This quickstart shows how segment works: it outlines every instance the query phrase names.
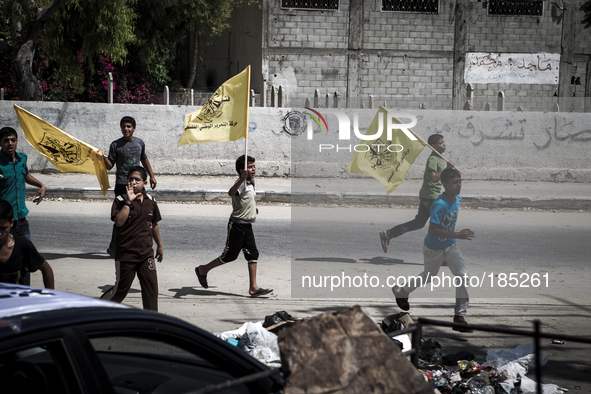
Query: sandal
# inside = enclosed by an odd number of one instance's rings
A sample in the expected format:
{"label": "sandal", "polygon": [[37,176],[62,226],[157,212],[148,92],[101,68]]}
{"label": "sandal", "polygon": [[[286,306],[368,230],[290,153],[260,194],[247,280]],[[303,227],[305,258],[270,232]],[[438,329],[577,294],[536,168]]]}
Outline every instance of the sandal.
{"label": "sandal", "polygon": [[195,267],[195,272],[197,276],[199,282],[203,288],[207,289],[208,287],[207,279],[207,275],[204,275],[200,274],[199,269],[199,267]]}
{"label": "sandal", "polygon": [[379,235],[380,235],[380,239],[382,248],[385,254],[386,253],[388,252],[389,240],[390,240],[388,236],[386,231],[382,231]]}
{"label": "sandal", "polygon": [[404,311],[409,311],[410,307],[408,300],[408,293],[404,292],[399,286],[395,286],[391,289],[396,298],[396,302],[400,309]]}
{"label": "sandal", "polygon": [[268,289],[260,288],[254,293],[249,295],[252,297],[258,297],[269,294],[269,293],[273,292],[273,289]]}

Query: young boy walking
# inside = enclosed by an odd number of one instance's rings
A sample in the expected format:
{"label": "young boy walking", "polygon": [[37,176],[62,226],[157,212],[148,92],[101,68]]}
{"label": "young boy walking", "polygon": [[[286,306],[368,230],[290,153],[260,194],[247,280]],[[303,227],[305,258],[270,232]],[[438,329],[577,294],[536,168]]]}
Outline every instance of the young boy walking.
{"label": "young boy walking", "polygon": [[158,312],[158,286],[153,246],[154,240],[157,246],[156,259],[160,263],[163,258],[163,248],[158,225],[161,217],[156,201],[144,191],[147,184],[147,173],[144,168],[137,166],[129,168],[128,181],[126,188],[126,194],[117,196],[113,202],[111,216],[115,223],[117,240],[115,252],[116,283],[112,288],[102,295],[102,299],[110,300],[116,302],[122,302],[128,293],[136,274],[140,282],[143,308]]}
{"label": "young boy walking", "polygon": [[[380,240],[383,251],[387,254],[389,245],[391,239],[399,236],[407,232],[422,229],[429,218],[431,206],[435,200],[441,193],[441,187],[440,174],[446,168],[452,168],[454,164],[450,162],[446,164],[445,160],[433,151],[427,160],[422,187],[419,193],[420,200],[418,212],[414,219],[410,221],[396,226],[388,230],[380,232]],[[428,139],[428,144],[434,148],[439,154],[443,154],[446,149],[444,138],[441,134],[433,134]]]}
{"label": "young boy walking", "polygon": [[[392,289],[398,306],[405,311],[410,309],[408,298],[410,293],[420,286],[424,286],[431,281],[432,277],[437,275],[442,264],[447,263],[453,275],[461,278],[461,284],[456,289],[456,301],[453,322],[462,325],[468,324],[465,319],[469,302],[468,295],[464,281],[468,274],[463,257],[455,239],[464,239],[471,240],[475,235],[469,228],[456,232],[455,227],[461,200],[460,194],[461,190],[461,176],[457,170],[448,168],[441,173],[441,181],[445,190],[443,194],[436,199],[432,205],[428,233],[424,241],[423,253],[424,257],[424,271],[413,280],[409,280],[408,285],[401,288],[395,285]],[[467,327],[455,326],[454,330],[462,332],[473,332]],[[454,279],[454,287],[456,283]]]}
{"label": "young boy walking", "polygon": [[[116,184],[114,190],[115,196],[125,195],[128,183],[127,176],[131,167],[143,165],[150,177],[150,184],[152,189],[156,188],[157,183],[145,150],[145,143],[139,138],[134,136],[136,125],[135,119],[129,116],[126,116],[121,119],[120,124],[121,131],[123,136],[111,143],[108,156],[103,153],[106,168],[110,171],[116,164]],[[113,228],[112,237],[107,252],[112,257],[114,257],[115,240],[114,236],[115,232],[115,228]]]}
{"label": "young boy walking", "polygon": [[[251,297],[259,297],[270,293],[274,290],[259,287],[256,280],[257,262],[259,255],[251,224],[255,222],[258,211],[255,201],[255,195],[254,178],[256,174],[255,158],[248,156],[247,160],[243,154],[236,161],[236,169],[240,177],[227,193],[232,197],[232,204],[233,210],[228,225],[226,245],[221,255],[207,264],[196,267],[195,272],[202,287],[208,288],[207,275],[210,270],[226,263],[236,260],[241,249],[248,264],[249,280],[249,293]],[[245,159],[248,163],[245,171]]]}

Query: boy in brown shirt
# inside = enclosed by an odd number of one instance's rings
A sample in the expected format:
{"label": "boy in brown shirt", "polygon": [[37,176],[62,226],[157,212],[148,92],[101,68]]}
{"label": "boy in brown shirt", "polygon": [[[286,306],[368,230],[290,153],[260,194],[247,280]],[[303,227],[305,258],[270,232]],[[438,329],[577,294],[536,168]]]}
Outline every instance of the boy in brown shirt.
{"label": "boy in brown shirt", "polygon": [[143,308],[158,311],[158,286],[153,246],[154,240],[157,244],[156,259],[160,263],[163,258],[163,247],[159,232],[158,222],[162,219],[155,199],[144,191],[147,184],[147,171],[142,167],[136,166],[129,169],[128,176],[127,195],[120,195],[113,201],[111,216],[116,226],[116,248],[115,252],[116,284],[100,298],[121,303],[128,293],[136,273],[140,282]]}

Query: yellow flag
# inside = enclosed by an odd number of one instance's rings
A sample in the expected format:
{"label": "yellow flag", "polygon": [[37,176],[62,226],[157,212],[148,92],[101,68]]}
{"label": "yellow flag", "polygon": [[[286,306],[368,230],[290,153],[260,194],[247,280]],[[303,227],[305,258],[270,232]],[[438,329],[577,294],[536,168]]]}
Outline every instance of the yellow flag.
{"label": "yellow flag", "polygon": [[250,65],[244,71],[228,80],[218,88],[205,105],[196,111],[185,116],[184,131],[178,143],[180,145],[207,142],[232,141],[248,137],[248,118],[250,83]]}
{"label": "yellow flag", "polygon": [[[427,143],[409,129],[403,128],[414,136],[416,140],[411,139],[402,129],[392,129],[392,138],[388,141],[386,129],[388,112],[382,105],[378,111],[365,135],[376,135],[380,129],[380,117],[382,117],[382,131],[374,140],[362,140],[361,146],[368,146],[365,152],[358,151],[354,154],[348,166],[349,172],[366,174],[378,180],[384,187],[389,194],[401,183],[410,167]],[[397,119],[392,117],[392,124],[403,124]],[[358,149],[365,150],[363,147]]]}
{"label": "yellow flag", "polygon": [[58,169],[62,172],[79,172],[96,174],[103,194],[103,196],[110,187],[106,168],[103,155],[98,153],[98,149],[75,138],[55,127],[42,119],[18,106],[14,105],[21,127],[28,142],[40,153],[44,156]]}

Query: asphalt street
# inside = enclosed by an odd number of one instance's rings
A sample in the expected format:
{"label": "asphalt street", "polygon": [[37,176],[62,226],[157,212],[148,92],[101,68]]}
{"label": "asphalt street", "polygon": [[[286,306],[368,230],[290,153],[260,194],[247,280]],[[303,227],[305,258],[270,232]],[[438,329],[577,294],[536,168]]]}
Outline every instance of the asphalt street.
{"label": "asphalt street", "polygon": [[[421,246],[424,230],[404,235],[393,241],[390,253],[384,255],[379,244],[378,231],[415,216],[416,209],[298,207],[259,204],[260,214],[254,226],[261,255],[258,273],[259,286],[275,288],[271,297],[258,299],[247,297],[247,266],[241,256],[237,261],[211,271],[208,277],[210,289],[201,289],[194,274],[194,266],[206,263],[219,255],[231,206],[207,203],[193,204],[161,203],[161,230],[164,246],[164,260],[158,267],[161,312],[179,317],[212,332],[231,330],[248,321],[258,321],[277,311],[284,310],[295,316],[306,317],[358,304],[376,321],[399,311],[387,288],[369,289],[369,293],[351,294],[351,287],[345,296],[328,295],[313,286],[303,290],[298,284],[301,266],[311,274],[329,275],[347,273],[353,276],[366,273],[382,278],[392,275],[415,274],[422,268]],[[523,212],[511,210],[460,210],[459,228],[469,227],[477,234],[473,241],[459,241],[472,275],[485,270],[494,274],[548,272],[552,281],[546,289],[522,288],[519,294],[507,298],[508,287],[492,289],[499,292],[492,298],[481,289],[471,291],[471,304],[467,320],[472,323],[506,327],[530,329],[534,319],[542,320],[542,331],[578,335],[588,335],[591,310],[590,278],[587,267],[591,229],[591,212]],[[114,264],[105,252],[111,231],[109,202],[76,202],[64,201],[43,201],[40,205],[29,205],[33,242],[54,268],[57,289],[97,297],[114,282]],[[544,382],[557,384],[572,390],[591,391],[591,346],[568,342],[564,345],[552,345],[543,341],[543,353],[549,356]],[[423,336],[439,340],[446,354],[469,348],[480,362],[484,362],[488,350],[510,349],[531,339],[488,333],[458,334],[447,328],[427,327]],[[450,321],[453,313],[453,291],[441,288],[435,296],[419,289],[415,299],[411,297],[411,316]],[[137,281],[125,302],[132,306],[142,307]],[[33,274],[33,284],[41,285],[40,274]]]}

